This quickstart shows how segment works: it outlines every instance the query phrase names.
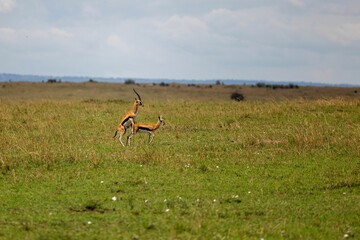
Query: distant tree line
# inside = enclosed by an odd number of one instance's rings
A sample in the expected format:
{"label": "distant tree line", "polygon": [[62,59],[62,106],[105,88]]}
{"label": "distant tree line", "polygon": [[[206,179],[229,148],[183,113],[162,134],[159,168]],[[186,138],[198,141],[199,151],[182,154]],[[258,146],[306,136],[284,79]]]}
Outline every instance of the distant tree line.
{"label": "distant tree line", "polygon": [[162,81],[159,85],[159,86],[166,87],[170,85],[170,84],[163,82]]}
{"label": "distant tree line", "polygon": [[51,78],[47,80],[47,83],[61,83],[62,82],[60,78],[59,80],[56,79]]}
{"label": "distant tree line", "polygon": [[299,86],[295,84],[290,83],[290,84],[285,85],[281,84],[268,84],[260,82],[255,85],[255,86],[259,88],[263,88],[280,89],[295,89],[299,88]]}

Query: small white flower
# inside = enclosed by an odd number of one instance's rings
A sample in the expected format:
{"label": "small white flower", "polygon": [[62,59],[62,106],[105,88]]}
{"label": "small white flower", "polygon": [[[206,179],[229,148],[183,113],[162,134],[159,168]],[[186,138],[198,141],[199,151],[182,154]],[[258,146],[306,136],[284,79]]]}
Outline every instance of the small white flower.
{"label": "small white flower", "polygon": [[200,199],[195,200],[198,202],[200,202]]}
{"label": "small white flower", "polygon": [[144,202],[147,203],[148,201],[148,199],[145,199]]}
{"label": "small white flower", "polygon": [[164,202],[167,202],[167,199],[164,199]]}
{"label": "small white flower", "polygon": [[213,199],[214,204],[217,200],[215,199]]}
{"label": "small white flower", "polygon": [[347,233],[346,234],[345,233],[343,237],[345,238],[348,238],[349,236],[349,234]]}
{"label": "small white flower", "polygon": [[248,191],[248,194],[252,193],[250,192],[252,191]]}
{"label": "small white flower", "polygon": [[219,166],[216,166],[217,169],[219,169]]}
{"label": "small white flower", "polygon": [[140,167],[143,167],[142,163],[141,165],[140,163]]}
{"label": "small white flower", "polygon": [[90,225],[93,223],[90,221],[88,221],[87,224]]}
{"label": "small white flower", "polygon": [[105,183],[103,182],[105,181],[100,181],[101,184]]}
{"label": "small white flower", "polygon": [[117,199],[117,197],[115,196],[111,198],[113,199],[111,200],[116,201]]}
{"label": "small white flower", "polygon": [[346,195],[346,192],[343,192],[343,195]]}
{"label": "small white flower", "polygon": [[170,210],[168,207],[165,211],[165,212],[169,212]]}

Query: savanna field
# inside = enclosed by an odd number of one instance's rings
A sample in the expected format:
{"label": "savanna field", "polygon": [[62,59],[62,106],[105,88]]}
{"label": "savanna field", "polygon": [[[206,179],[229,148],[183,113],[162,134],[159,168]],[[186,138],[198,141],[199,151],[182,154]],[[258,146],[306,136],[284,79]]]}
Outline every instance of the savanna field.
{"label": "savanna field", "polygon": [[[360,88],[329,88],[301,87],[297,89],[263,89],[247,86],[190,86],[173,84],[169,86],[92,83],[1,83],[0,92],[0,239],[359,239],[360,232]],[[135,98],[132,87],[140,93],[145,106],[140,108],[136,121],[154,123],[161,114],[167,123],[156,131],[152,145],[147,145],[148,135],[139,133],[133,137],[131,146],[123,148],[113,136],[115,129],[125,112],[130,109]],[[245,101],[236,102],[229,98],[234,90],[245,95]]]}

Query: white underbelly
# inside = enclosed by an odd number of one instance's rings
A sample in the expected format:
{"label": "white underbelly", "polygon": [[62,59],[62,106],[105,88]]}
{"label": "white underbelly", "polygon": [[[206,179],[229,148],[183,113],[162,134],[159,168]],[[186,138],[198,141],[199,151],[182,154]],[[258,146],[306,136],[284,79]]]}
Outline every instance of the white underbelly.
{"label": "white underbelly", "polygon": [[140,129],[139,128],[138,132],[143,133],[149,133],[149,131],[148,130]]}
{"label": "white underbelly", "polygon": [[127,128],[131,126],[131,121],[129,120],[125,122],[124,121],[123,125],[126,129]]}

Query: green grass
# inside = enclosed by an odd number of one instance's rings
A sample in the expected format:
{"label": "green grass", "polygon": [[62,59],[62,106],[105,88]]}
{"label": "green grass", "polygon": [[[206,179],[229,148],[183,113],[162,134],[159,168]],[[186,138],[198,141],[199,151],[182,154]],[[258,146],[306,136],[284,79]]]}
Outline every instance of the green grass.
{"label": "green grass", "polygon": [[137,121],[156,122],[158,114],[164,116],[166,124],[157,131],[152,145],[146,145],[148,135],[138,134],[133,137],[132,146],[124,148],[112,137],[118,122],[131,103],[123,101],[93,100],[89,101],[0,101],[0,193],[0,239],[262,239],[342,239],[346,233],[349,237],[358,238],[360,234],[360,147],[360,100],[338,100],[249,101],[238,103],[227,101],[170,100],[165,102],[147,101],[145,107],[140,109]]}

